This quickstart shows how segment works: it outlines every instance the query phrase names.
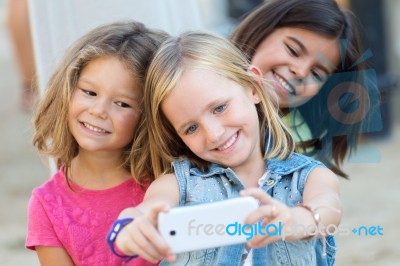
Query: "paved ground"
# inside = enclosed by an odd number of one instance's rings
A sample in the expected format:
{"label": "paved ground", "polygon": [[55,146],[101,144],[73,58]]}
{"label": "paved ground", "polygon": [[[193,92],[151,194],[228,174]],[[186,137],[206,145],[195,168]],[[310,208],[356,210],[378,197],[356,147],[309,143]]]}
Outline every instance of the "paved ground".
{"label": "paved ground", "polygon": [[30,122],[30,114],[20,111],[19,106],[19,90],[20,86],[16,66],[14,62],[7,34],[4,28],[4,9],[0,6],[0,104],[0,210],[0,227],[3,231],[0,235],[0,265],[39,265],[34,252],[30,252],[24,249],[24,241],[26,233],[26,207],[28,198],[33,187],[44,181],[48,176],[47,171],[30,143],[32,132]]}
{"label": "paved ground", "polygon": [[[342,197],[345,211],[338,241],[339,247],[337,265],[397,265],[400,258],[400,250],[397,245],[400,233],[397,227],[400,221],[399,207],[400,201],[400,175],[395,167],[399,165],[400,133],[399,116],[397,116],[391,139],[370,143],[380,154],[380,158],[377,162],[366,164],[346,164],[346,170],[351,176],[351,181],[342,181]],[[20,111],[18,99],[19,95],[19,88],[18,77],[10,46],[4,27],[4,15],[0,8],[0,133],[0,227],[3,231],[0,235],[0,264],[6,266],[29,265],[39,265],[34,252],[24,250],[24,242],[26,231],[26,207],[32,188],[45,181],[48,176],[47,170],[32,147],[30,140],[32,133],[30,121],[30,114]],[[358,228],[362,226],[373,227],[379,226],[383,228],[383,236],[362,235],[358,236],[350,232],[346,235],[344,231],[348,229]],[[395,113],[399,114],[400,97],[396,95]]]}

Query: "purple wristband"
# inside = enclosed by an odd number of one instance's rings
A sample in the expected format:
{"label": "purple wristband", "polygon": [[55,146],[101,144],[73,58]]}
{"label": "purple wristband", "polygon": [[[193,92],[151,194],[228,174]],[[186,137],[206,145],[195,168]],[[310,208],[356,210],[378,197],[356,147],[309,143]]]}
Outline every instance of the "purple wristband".
{"label": "purple wristband", "polygon": [[127,259],[126,263],[127,262],[139,256],[137,255],[131,256],[119,254],[115,249],[115,241],[118,234],[122,229],[125,225],[133,221],[135,219],[131,218],[125,218],[123,219],[119,219],[114,222],[112,226],[110,231],[107,236],[107,243],[112,253],[117,256],[122,258],[126,258]]}

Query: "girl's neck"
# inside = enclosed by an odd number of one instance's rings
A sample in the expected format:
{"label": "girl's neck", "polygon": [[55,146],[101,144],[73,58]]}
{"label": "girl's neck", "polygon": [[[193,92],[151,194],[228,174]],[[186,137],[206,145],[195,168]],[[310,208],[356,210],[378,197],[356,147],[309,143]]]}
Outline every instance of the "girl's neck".
{"label": "girl's neck", "polygon": [[266,169],[265,160],[262,158],[261,154],[259,158],[248,159],[249,162],[246,165],[239,168],[233,169],[235,173],[246,187],[258,187],[258,181],[262,176],[265,173]]}
{"label": "girl's neck", "polygon": [[89,156],[83,152],[80,152],[71,162],[68,173],[68,179],[79,186],[87,189],[100,190],[114,187],[131,178],[131,174],[127,170],[122,167],[122,162],[119,156],[115,158],[108,156],[93,156],[93,153]]}

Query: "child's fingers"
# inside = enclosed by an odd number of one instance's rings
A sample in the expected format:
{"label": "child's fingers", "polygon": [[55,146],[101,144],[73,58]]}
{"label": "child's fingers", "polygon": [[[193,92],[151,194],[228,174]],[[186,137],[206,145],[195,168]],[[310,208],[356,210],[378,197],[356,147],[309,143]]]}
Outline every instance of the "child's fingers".
{"label": "child's fingers", "polygon": [[[172,253],[170,248],[169,246],[162,237],[159,233],[157,229],[153,227],[154,230],[147,232],[149,233],[145,236],[149,239],[152,239],[152,242],[155,243],[156,247],[163,255],[163,256],[167,261],[173,263],[176,259],[176,255]],[[158,221],[158,216],[160,212],[167,212],[170,210],[170,206],[164,203],[159,203],[161,204],[157,204],[150,210],[149,214],[149,218],[157,227]]]}
{"label": "child's fingers", "polygon": [[135,253],[144,259],[153,263],[155,263],[163,258],[163,255],[157,251],[157,249],[150,242],[149,243],[145,237],[136,235],[136,239],[130,243],[130,248],[137,251]]}
{"label": "child's fingers", "polygon": [[248,242],[248,246],[254,248],[258,248],[260,247],[282,239],[283,231],[283,226],[284,224],[280,221],[279,217],[275,217],[275,218],[268,219],[264,219],[259,228],[259,233],[254,235],[250,241]]}
{"label": "child's fingers", "polygon": [[155,226],[148,227],[148,225],[143,223],[137,224],[142,231],[144,235],[147,239],[154,247],[151,252],[157,251],[153,255],[157,256],[160,254],[168,260],[166,261],[172,262],[175,260],[176,256],[172,254],[169,246],[168,245],[159,233],[157,229],[156,229],[158,221],[158,216],[160,212],[166,212],[170,210],[170,206],[164,203],[156,203],[150,210],[147,215],[148,221]]}
{"label": "child's fingers", "polygon": [[166,260],[171,263],[175,261],[176,259],[176,255],[174,254],[167,254],[165,257]]}
{"label": "child's fingers", "polygon": [[170,208],[170,206],[164,203],[157,203],[151,208],[150,209],[147,216],[151,223],[156,226],[157,224],[158,218],[158,214],[161,212],[168,212]]}
{"label": "child's fingers", "polygon": [[282,239],[282,237],[280,235],[276,236],[275,235],[273,236],[269,235],[271,236],[264,237],[256,236],[251,239],[247,244],[248,247],[253,248],[259,248],[266,245],[270,244],[274,242]]}
{"label": "child's fingers", "polygon": [[277,216],[277,209],[276,205],[272,204],[274,205],[265,205],[261,206],[254,211],[248,215],[244,222],[246,224],[254,224],[261,220],[262,218],[262,225],[264,226],[269,223]]}
{"label": "child's fingers", "polygon": [[[141,232],[143,233],[143,237],[146,238],[146,242],[151,243],[151,248],[150,252],[158,256],[160,254],[163,256],[165,256],[170,253],[171,253],[170,248],[154,226],[150,226],[150,225],[144,222],[142,223],[138,223],[138,227]],[[143,246],[142,248],[148,248]]]}
{"label": "child's fingers", "polygon": [[280,220],[279,212],[279,208],[282,207],[280,202],[272,198],[264,191],[260,189],[256,188],[250,188],[240,192],[241,196],[252,196],[257,199],[260,203],[260,207],[249,215],[246,219],[244,223],[247,224],[254,224],[261,220],[262,220],[261,225],[267,227],[263,229],[263,234],[258,234],[253,236],[252,239],[246,244],[250,247],[257,248],[271,243],[278,240],[282,239],[281,233],[281,229],[279,229],[279,218]]}
{"label": "child's fingers", "polygon": [[256,188],[247,188],[249,189],[242,190],[240,193],[241,196],[252,196],[257,199],[260,203],[261,205],[265,205],[274,203],[275,201],[271,196],[264,191],[260,189]]}
{"label": "child's fingers", "polygon": [[136,254],[147,260],[155,263],[165,257],[171,258],[172,255],[169,247],[156,229],[158,214],[162,211],[167,211],[170,207],[163,203],[158,203],[151,208],[147,214],[136,218],[133,222],[127,225],[122,230],[128,232],[122,235],[123,231],[117,238],[117,245],[120,250],[127,254]]}
{"label": "child's fingers", "polygon": [[270,221],[271,221],[271,219],[275,218],[277,214],[277,206],[279,202],[270,197],[266,192],[260,189],[254,188],[248,188],[250,189],[243,190],[240,192],[241,196],[252,196],[257,199],[260,203],[260,207],[255,211],[253,212],[246,218],[245,223],[253,224],[260,220],[260,219],[264,218],[263,226],[264,225]]}
{"label": "child's fingers", "polygon": [[[147,223],[150,228],[149,221],[145,222],[145,217],[138,217],[131,226],[131,224],[125,226],[127,227],[122,230],[126,230],[128,234],[122,234],[117,237],[117,244],[118,248],[126,254],[133,254],[129,251],[134,251],[134,253],[147,260],[155,263],[160,260],[163,256],[147,237],[146,238],[143,232],[147,230],[143,230],[139,224]],[[119,242],[123,245],[119,245],[118,243]]]}

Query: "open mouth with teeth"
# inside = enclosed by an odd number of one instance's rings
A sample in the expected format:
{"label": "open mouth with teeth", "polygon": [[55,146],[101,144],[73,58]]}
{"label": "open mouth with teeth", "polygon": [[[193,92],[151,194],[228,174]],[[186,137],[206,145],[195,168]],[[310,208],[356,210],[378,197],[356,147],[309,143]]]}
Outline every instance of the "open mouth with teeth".
{"label": "open mouth with teeth", "polygon": [[111,133],[101,128],[97,127],[85,122],[81,122],[82,125],[86,128],[92,131],[99,133]]}
{"label": "open mouth with teeth", "polygon": [[285,79],[278,74],[272,71],[273,75],[279,83],[284,89],[288,94],[292,95],[296,95],[296,91],[294,87]]}
{"label": "open mouth with teeth", "polygon": [[235,134],[223,145],[217,148],[218,151],[223,151],[231,147],[236,141],[238,137],[238,133]]}

